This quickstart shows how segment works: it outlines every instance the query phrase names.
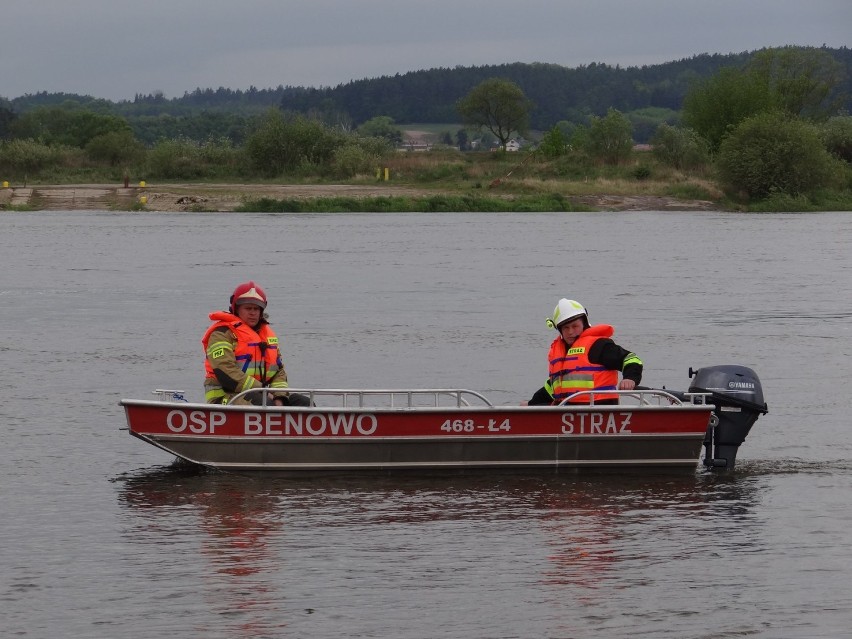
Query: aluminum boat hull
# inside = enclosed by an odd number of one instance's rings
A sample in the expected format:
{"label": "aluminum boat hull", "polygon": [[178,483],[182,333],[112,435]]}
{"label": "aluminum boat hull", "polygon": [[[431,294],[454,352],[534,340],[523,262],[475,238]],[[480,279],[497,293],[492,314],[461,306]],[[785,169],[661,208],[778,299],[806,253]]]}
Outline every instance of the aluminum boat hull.
{"label": "aluminum boat hull", "polygon": [[288,473],[374,471],[526,471],[571,472],[635,469],[690,472],[695,470],[714,407],[706,404],[525,407],[504,406],[311,408],[220,406],[160,401],[122,400],[131,434],[188,462],[218,469],[237,471],[272,471]]}

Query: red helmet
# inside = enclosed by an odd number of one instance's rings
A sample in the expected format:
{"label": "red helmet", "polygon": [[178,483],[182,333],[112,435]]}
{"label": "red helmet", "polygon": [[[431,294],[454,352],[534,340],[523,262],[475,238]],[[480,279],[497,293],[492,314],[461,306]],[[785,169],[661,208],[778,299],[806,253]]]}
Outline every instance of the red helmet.
{"label": "red helmet", "polygon": [[236,307],[242,304],[250,303],[255,304],[263,309],[267,307],[267,298],[264,291],[252,281],[248,281],[237,286],[230,299],[230,311],[232,314],[236,312]]}

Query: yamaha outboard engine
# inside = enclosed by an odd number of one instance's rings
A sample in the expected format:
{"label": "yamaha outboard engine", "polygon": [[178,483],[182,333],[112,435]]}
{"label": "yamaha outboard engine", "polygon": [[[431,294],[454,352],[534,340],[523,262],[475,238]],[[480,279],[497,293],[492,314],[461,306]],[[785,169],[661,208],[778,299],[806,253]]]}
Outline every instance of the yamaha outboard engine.
{"label": "yamaha outboard engine", "polygon": [[761,384],[755,372],[747,367],[735,365],[722,365],[701,368],[697,370],[689,369],[689,376],[693,379],[688,392],[693,393],[710,393],[707,402],[715,405],[714,415],[704,440],[705,452],[704,465],[711,468],[733,469],[739,447],[745,439],[759,415],[768,413],[768,408],[764,400]]}

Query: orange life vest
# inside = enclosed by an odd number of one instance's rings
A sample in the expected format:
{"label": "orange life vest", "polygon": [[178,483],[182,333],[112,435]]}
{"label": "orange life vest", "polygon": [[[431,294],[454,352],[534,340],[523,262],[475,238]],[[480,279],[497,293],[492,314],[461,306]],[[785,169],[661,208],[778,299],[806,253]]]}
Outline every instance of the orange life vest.
{"label": "orange life vest", "polygon": [[[549,380],[554,402],[559,403],[575,392],[587,390],[613,391],[617,389],[618,381],[618,372],[590,362],[588,356],[591,347],[598,339],[611,337],[614,332],[613,326],[600,324],[590,327],[581,333],[569,349],[560,334],[552,343],[549,354]],[[618,395],[614,393],[594,392],[594,401],[617,399]],[[583,394],[570,402],[588,404],[591,400],[591,394]]]}
{"label": "orange life vest", "polygon": [[[271,327],[264,321],[256,331],[247,325],[235,315],[220,310],[209,315],[215,323],[207,330],[202,339],[202,343],[206,354],[211,333],[221,327],[226,327],[233,332],[237,339],[234,352],[237,363],[245,374],[259,382],[258,386],[266,386],[282,366],[280,358],[278,339]],[[206,378],[216,380],[215,374],[209,360],[205,359]],[[256,386],[251,384],[240,390]]]}

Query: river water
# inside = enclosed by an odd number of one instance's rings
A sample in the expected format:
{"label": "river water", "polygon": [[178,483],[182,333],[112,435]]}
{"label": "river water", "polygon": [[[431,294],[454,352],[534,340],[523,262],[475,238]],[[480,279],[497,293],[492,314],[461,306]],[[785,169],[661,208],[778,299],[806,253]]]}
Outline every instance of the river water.
{"label": "river water", "polygon": [[[0,636],[37,638],[432,637],[768,637],[843,637],[852,625],[852,446],[848,382],[852,358],[852,217],[848,214],[615,213],[529,214],[324,214],[298,215],[74,212],[0,213],[0,350],[7,401],[0,409]],[[482,392],[495,403],[518,403],[543,383],[551,333],[543,322],[562,295],[586,303],[594,323],[614,323],[617,340],[646,361],[645,385],[686,390],[689,367],[736,363],[756,369],[769,407],[740,451],[737,469],[726,475],[589,477],[399,477],[293,480],[198,472],[175,467],[169,455],[126,434],[120,398],[150,398],[154,387],[185,389],[190,399],[201,401],[202,355],[199,342],[210,311],[225,307],[234,285],[251,277],[266,289],[293,387],[464,387]]]}

